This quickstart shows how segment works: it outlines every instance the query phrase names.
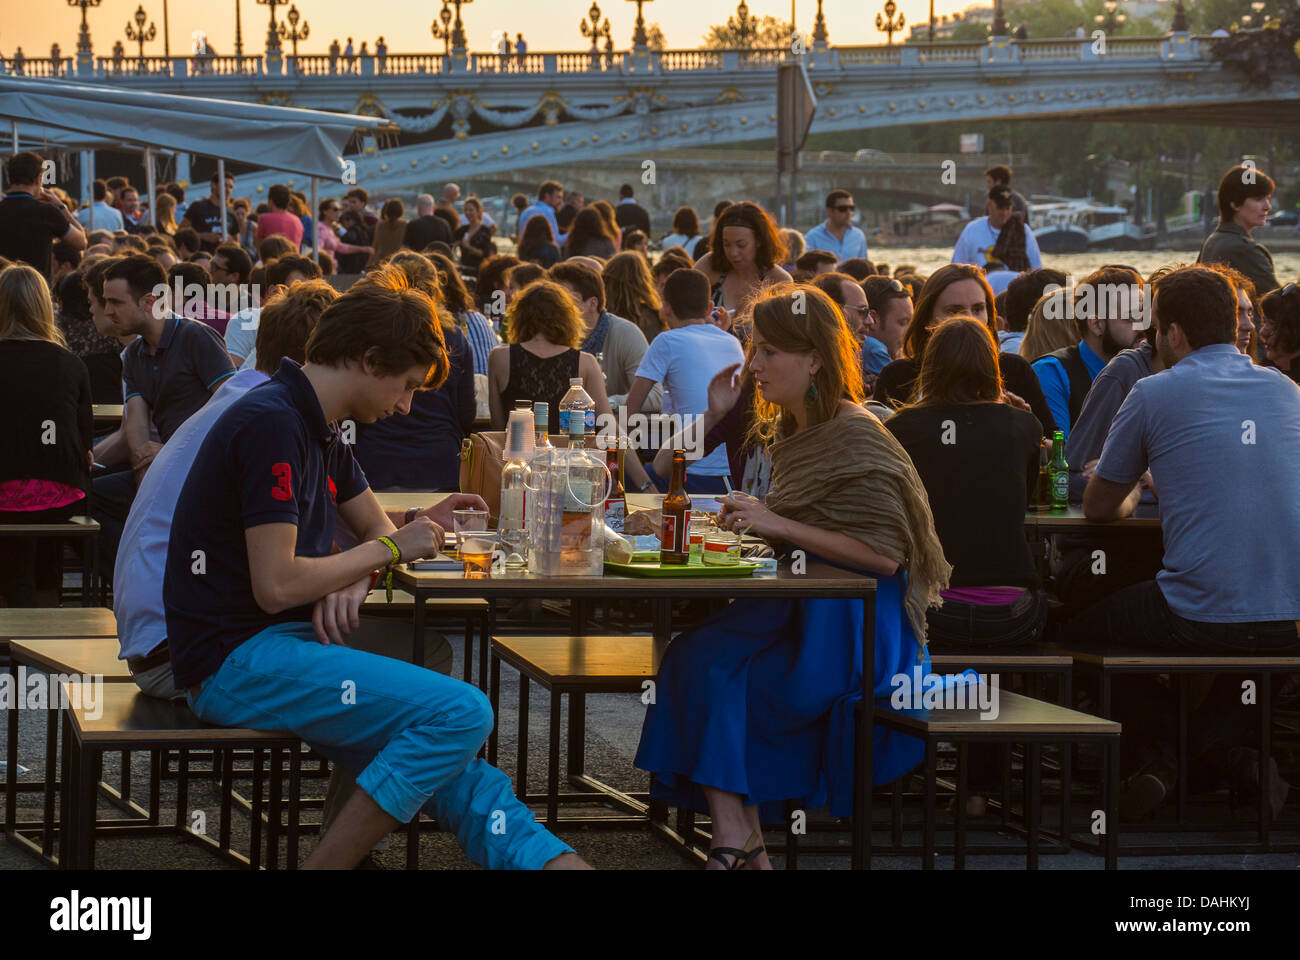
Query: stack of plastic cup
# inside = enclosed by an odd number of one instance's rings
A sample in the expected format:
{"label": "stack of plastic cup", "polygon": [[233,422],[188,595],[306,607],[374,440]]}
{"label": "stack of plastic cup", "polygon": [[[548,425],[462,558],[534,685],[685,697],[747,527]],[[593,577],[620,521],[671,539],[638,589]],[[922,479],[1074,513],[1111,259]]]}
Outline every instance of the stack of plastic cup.
{"label": "stack of plastic cup", "polygon": [[535,429],[532,409],[516,409],[510,411],[506,431],[506,437],[502,456],[507,460],[529,460],[535,451]]}

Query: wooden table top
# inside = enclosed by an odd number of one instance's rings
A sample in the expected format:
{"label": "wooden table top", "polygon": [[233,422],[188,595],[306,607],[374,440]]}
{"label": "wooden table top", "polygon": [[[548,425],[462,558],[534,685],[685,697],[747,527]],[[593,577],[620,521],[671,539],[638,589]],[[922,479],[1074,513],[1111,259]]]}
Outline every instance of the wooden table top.
{"label": "wooden table top", "polygon": [[40,638],[117,637],[117,628],[114,613],[111,609],[94,607],[65,607],[61,608],[0,608],[0,640],[10,640],[20,638]]}
{"label": "wooden table top", "polygon": [[[384,511],[404,511],[412,508],[423,509],[435,505],[452,494],[445,492],[417,491],[376,491],[375,495]],[[627,495],[628,509],[633,510],[655,509],[662,503],[663,495],[631,493]]]}
{"label": "wooden table top", "polygon": [[149,742],[217,741],[222,743],[279,741],[295,745],[298,739],[290,734],[211,726],[200,721],[184,703],[160,700],[142,694],[133,683],[106,683],[94,691],[83,690],[91,684],[65,683],[60,686],[65,691],[76,734],[81,742]]}
{"label": "wooden table top", "polygon": [[1161,525],[1158,509],[1155,505],[1140,505],[1132,516],[1119,520],[1101,522],[1090,520],[1085,516],[1081,505],[1073,504],[1066,508],[1040,512],[1030,511],[1025,514],[1025,528],[1042,532],[1077,532],[1108,530],[1159,529]]}
{"label": "wooden table top", "polygon": [[12,640],[9,653],[15,662],[37,667],[50,672],[79,674],[83,677],[101,676],[106,682],[132,680],[126,662],[119,659],[120,647],[115,638],[46,638],[40,639],[25,638]]}
{"label": "wooden table top", "polygon": [[[999,689],[997,701],[996,733],[1004,734],[1037,735],[1042,737],[1076,735],[1120,735],[1121,724]],[[984,719],[979,709],[934,710],[918,709],[894,710],[887,700],[879,700],[875,708],[875,720],[887,719],[891,725],[923,733],[990,733],[995,728],[992,719]]]}
{"label": "wooden table top", "polygon": [[101,528],[97,521],[85,516],[73,516],[66,521],[51,523],[23,524],[0,524],[0,537],[18,536],[58,535],[81,537],[98,534]]}
{"label": "wooden table top", "polygon": [[118,404],[92,404],[92,415],[94,420],[102,422],[116,421],[120,422],[122,420],[124,411],[124,405]]}

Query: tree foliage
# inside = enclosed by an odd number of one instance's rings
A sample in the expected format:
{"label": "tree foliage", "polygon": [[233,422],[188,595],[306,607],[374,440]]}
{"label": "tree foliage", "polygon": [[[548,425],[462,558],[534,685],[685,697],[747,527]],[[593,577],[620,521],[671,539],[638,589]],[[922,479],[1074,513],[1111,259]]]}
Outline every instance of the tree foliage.
{"label": "tree foliage", "polygon": [[[772,48],[789,46],[792,41],[791,23],[772,16],[757,17],[751,14],[743,25],[737,16],[730,16],[725,24],[711,26],[702,43],[704,49]],[[803,39],[806,48],[811,49],[811,38],[805,35]]]}

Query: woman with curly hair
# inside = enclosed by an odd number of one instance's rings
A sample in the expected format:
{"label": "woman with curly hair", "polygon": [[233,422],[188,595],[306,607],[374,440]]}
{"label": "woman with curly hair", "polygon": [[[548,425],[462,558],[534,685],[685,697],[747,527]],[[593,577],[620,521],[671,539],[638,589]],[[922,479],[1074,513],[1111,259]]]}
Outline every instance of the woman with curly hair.
{"label": "woman with curly hair", "polygon": [[733,317],[747,313],[750,301],[755,300],[764,286],[791,282],[791,276],[779,265],[785,260],[785,249],[772,218],[759,206],[749,201],[730,205],[715,221],[710,241],[710,252],[701,257],[694,267],[710,277],[713,304],[728,310]]}

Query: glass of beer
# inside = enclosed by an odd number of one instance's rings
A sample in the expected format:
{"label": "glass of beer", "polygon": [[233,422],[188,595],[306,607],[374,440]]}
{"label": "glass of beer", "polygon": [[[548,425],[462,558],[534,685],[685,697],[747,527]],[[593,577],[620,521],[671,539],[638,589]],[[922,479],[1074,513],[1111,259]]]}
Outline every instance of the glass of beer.
{"label": "glass of beer", "polygon": [[481,579],[490,577],[494,555],[498,547],[498,540],[496,531],[478,530],[464,530],[457,533],[457,544],[459,556],[463,564],[465,579]]}

